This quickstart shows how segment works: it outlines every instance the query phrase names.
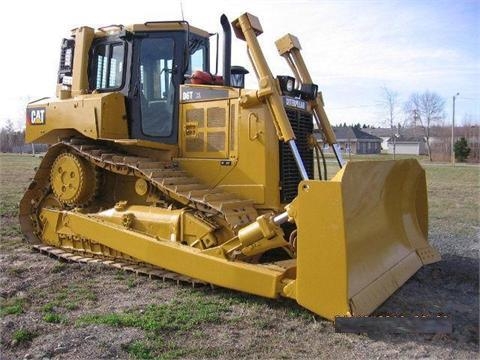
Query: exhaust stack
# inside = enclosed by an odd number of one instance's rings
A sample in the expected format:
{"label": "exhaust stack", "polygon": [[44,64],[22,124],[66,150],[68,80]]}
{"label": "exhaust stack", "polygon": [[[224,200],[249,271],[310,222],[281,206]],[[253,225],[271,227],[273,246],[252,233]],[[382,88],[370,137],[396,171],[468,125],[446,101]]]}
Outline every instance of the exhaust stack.
{"label": "exhaust stack", "polygon": [[224,86],[231,86],[231,29],[230,24],[226,15],[222,14],[220,21],[223,29],[224,35],[224,53],[223,70]]}

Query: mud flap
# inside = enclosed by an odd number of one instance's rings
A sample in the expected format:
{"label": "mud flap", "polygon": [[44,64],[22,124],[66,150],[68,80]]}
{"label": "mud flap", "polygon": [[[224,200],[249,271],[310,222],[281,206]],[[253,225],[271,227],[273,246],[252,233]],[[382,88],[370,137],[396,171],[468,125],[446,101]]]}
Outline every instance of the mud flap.
{"label": "mud flap", "polygon": [[372,161],[350,162],[330,181],[309,180],[300,183],[298,195],[290,211],[297,225],[297,272],[295,296],[299,304],[326,318],[333,320],[335,316],[368,315],[380,305],[423,265],[440,260],[439,253],[428,244],[428,211],[425,172],[415,159],[396,161]]}

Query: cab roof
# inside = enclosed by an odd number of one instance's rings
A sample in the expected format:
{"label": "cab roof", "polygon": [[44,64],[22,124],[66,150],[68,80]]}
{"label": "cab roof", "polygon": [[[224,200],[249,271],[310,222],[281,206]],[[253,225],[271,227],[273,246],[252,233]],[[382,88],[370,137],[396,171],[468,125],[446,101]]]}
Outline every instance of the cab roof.
{"label": "cab roof", "polygon": [[95,37],[100,37],[114,35],[126,30],[133,33],[138,32],[172,31],[190,31],[190,32],[205,38],[208,38],[211,34],[208,32],[198,28],[190,25],[185,21],[180,20],[178,21],[151,21],[140,24],[125,25],[117,24],[105,26],[96,29],[95,33]]}

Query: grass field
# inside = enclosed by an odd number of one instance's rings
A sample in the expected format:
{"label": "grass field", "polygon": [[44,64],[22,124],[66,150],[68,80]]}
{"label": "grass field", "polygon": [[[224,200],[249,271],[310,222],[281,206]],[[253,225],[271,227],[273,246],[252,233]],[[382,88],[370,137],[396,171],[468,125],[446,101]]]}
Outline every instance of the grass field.
{"label": "grass field", "polygon": [[[188,358],[328,359],[349,358],[363,359],[378,358],[471,358],[478,356],[478,254],[480,187],[479,166],[462,166],[426,165],[430,210],[430,241],[441,251],[444,261],[422,269],[383,305],[377,312],[417,314],[427,313],[444,313],[453,317],[454,331],[449,335],[405,335],[379,334],[371,336],[335,333],[332,324],[316,316],[289,300],[270,300],[222,289],[205,287],[192,290],[191,286],[153,280],[97,265],[66,264],[31,251],[22,240],[17,218],[18,203],[39,161],[37,157],[0,154],[0,235],[0,283],[1,359],[93,359],[106,358],[163,359]],[[329,163],[330,177],[335,171],[335,164]]]}

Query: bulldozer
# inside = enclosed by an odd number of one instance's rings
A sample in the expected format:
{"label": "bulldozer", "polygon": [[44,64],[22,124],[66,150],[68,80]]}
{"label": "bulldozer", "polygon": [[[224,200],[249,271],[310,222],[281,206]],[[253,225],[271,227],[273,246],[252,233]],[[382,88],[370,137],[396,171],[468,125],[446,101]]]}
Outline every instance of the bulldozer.
{"label": "bulldozer", "polygon": [[[26,142],[51,144],[20,203],[19,218],[24,238],[42,251],[85,262],[99,260],[114,265],[121,262],[139,266],[146,266],[178,279],[201,282],[269,298],[287,297],[325,319],[369,315],[424,265],[440,260],[439,254],[428,242],[428,211],[425,172],[416,159],[345,162],[324,108],[323,96],[312,79],[303,58],[299,39],[290,33],[276,41],[277,53],[287,61],[293,75],[273,76],[257,38],[263,32],[259,19],[247,12],[230,23],[224,14],[219,21],[223,30],[222,75],[218,75],[218,33],[216,58],[211,60],[215,35],[190,25],[187,21],[153,21],[128,26],[112,25],[96,29],[86,26],[73,29],[70,37],[62,40],[55,97],[29,102],[26,112]],[[258,89],[245,89],[246,68],[231,65],[231,32],[244,43],[258,82]],[[315,136],[316,131],[331,151],[340,170],[329,180],[319,160],[324,155]],[[216,59],[215,72],[209,68]]]}

